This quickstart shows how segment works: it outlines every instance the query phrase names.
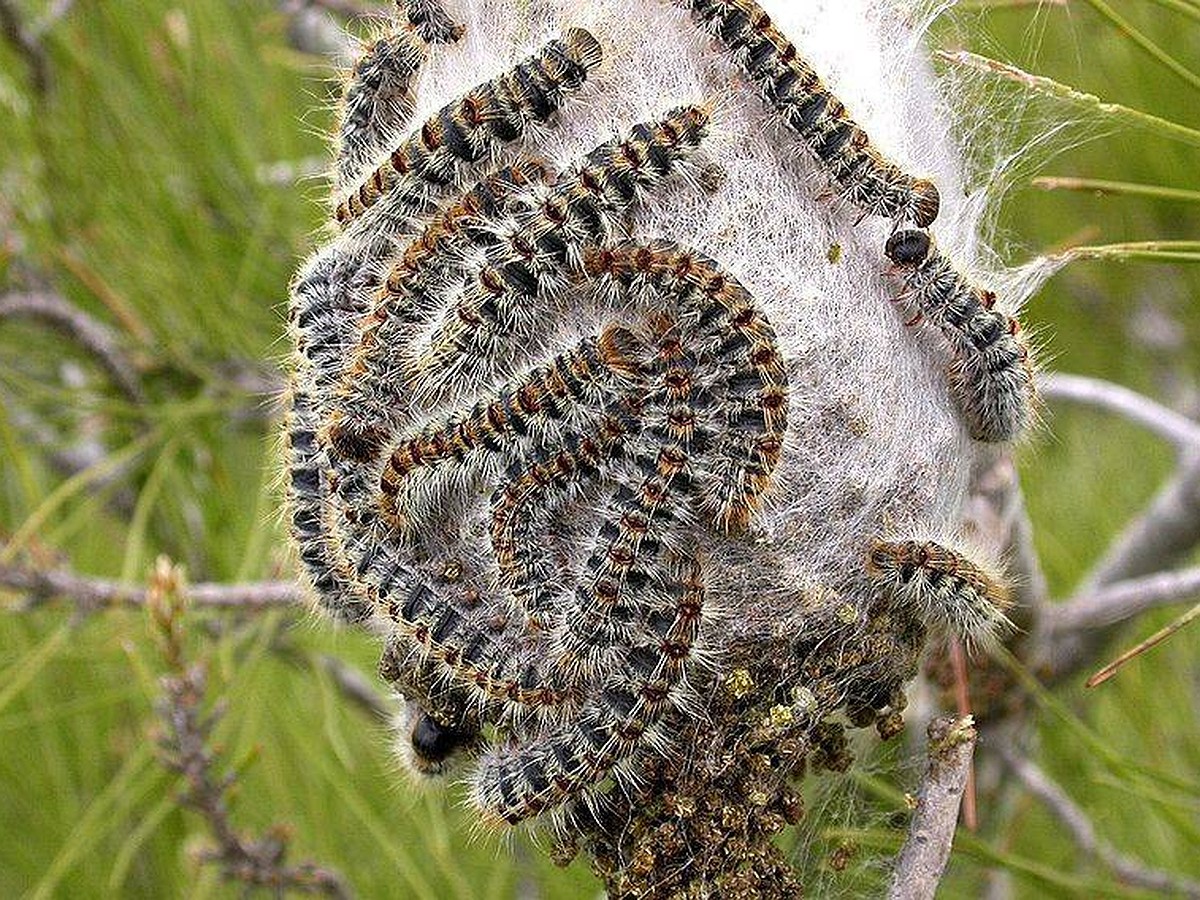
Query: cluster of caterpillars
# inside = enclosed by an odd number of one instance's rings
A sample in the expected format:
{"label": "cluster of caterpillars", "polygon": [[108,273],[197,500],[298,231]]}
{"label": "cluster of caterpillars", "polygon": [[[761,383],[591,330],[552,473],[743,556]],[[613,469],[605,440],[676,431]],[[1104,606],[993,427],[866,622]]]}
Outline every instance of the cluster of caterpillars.
{"label": "cluster of caterpillars", "polygon": [[[462,32],[433,0],[400,6],[397,25],[366,48],[346,88],[335,166],[334,221],[339,234],[301,269],[292,287],[289,317],[296,355],[287,426],[290,517],[295,544],[321,605],[344,620],[384,622],[391,632],[384,670],[411,700],[405,738],[418,769],[435,773],[456,749],[480,753],[470,775],[471,794],[484,820],[515,823],[590,797],[607,779],[636,778],[640,760],[670,748],[670,716],[690,714],[706,674],[706,576],[694,536],[745,531],[771,486],[788,428],[789,390],[776,332],[759,302],[719,261],[667,239],[635,240],[626,231],[629,212],[685,168],[707,134],[709,112],[699,107],[674,108],[599,146],[562,170],[519,152],[527,133],[548,127],[601,61],[602,43],[586,30],[571,29],[513,68],[475,88],[412,128],[414,80],[432,44],[456,41]],[[747,74],[848,204],[862,212],[926,228],[938,214],[938,191],[931,181],[910,176],[878,150],[763,11],[750,0],[691,0],[691,15]],[[1028,359],[1015,322],[994,310],[992,294],[973,287],[937,252],[925,231],[897,231],[884,249],[906,284],[904,297],[945,336],[953,361],[950,384],[974,438],[1001,442],[1021,431],[1031,399]],[[1002,623],[1006,597],[995,576],[940,544],[878,540],[859,561],[879,585],[970,636],[985,635]],[[586,293],[602,306],[594,332],[549,344],[546,325],[558,307]]]}

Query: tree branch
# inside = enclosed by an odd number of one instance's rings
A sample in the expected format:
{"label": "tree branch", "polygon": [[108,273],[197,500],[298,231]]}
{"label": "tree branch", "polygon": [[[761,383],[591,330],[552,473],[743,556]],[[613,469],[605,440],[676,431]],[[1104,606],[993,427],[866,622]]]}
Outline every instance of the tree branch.
{"label": "tree branch", "polygon": [[1010,451],[981,447],[973,467],[970,492],[963,513],[964,522],[979,535],[985,545],[1003,548],[1006,561],[1013,574],[1019,609],[1016,613],[1024,618],[1036,615],[1038,609],[1049,602],[1049,588],[1033,543],[1033,527],[1029,518],[1015,465]]}
{"label": "tree branch", "polygon": [[1038,382],[1040,392],[1045,398],[1066,400],[1098,407],[1118,414],[1153,431],[1181,448],[1200,449],[1200,425],[1147,397],[1128,388],[1100,379],[1074,375],[1056,373],[1042,376]]}
{"label": "tree branch", "polygon": [[1185,457],[1177,473],[1160,491],[1142,514],[1128,524],[1084,580],[1077,593],[1083,595],[1107,584],[1167,569],[1177,564],[1200,543],[1200,451]]}
{"label": "tree branch", "polygon": [[38,34],[24,25],[19,11],[13,0],[0,0],[0,32],[25,61],[30,71],[33,87],[38,94],[44,94],[48,91],[50,80],[49,62],[44,47],[40,42]]}
{"label": "tree branch", "polygon": [[1035,650],[1030,655],[1030,664],[1043,669],[1049,682],[1057,682],[1092,664],[1111,636],[1111,627],[1147,609],[1184,601],[1195,593],[1194,570],[1168,571],[1189,555],[1200,541],[1200,451],[1185,458],[1178,473],[1160,492],[1143,513],[1125,528],[1070,599],[1058,606],[1048,608],[1035,627]]}
{"label": "tree branch", "polygon": [[888,895],[889,900],[931,900],[934,896],[948,860],[977,735],[972,718],[968,716],[963,718],[939,717],[930,722],[927,731],[929,739],[928,764],[907,839],[900,852]]}
{"label": "tree branch", "polygon": [[1070,633],[1098,629],[1125,621],[1151,609],[1183,602],[1200,594],[1200,567],[1171,572],[1163,572],[1140,578],[1122,581],[1091,593],[1078,595],[1065,603],[1049,608],[1043,618],[1043,626],[1050,633]]}
{"label": "tree branch", "polygon": [[[41,570],[3,564],[0,568],[0,588],[7,588],[28,594],[27,602],[16,609],[29,609],[56,598],[69,598],[82,613],[113,607],[143,607],[148,603],[152,588],[141,585],[80,576],[68,570]],[[254,610],[296,606],[305,603],[304,592],[297,584],[289,581],[265,581],[237,584],[199,583],[187,586],[186,591],[189,603],[196,607]]]}
{"label": "tree branch", "polygon": [[218,865],[225,879],[272,890],[280,897],[291,891],[348,899],[348,889],[339,874],[307,860],[290,865],[286,860],[291,840],[290,828],[278,825],[267,829],[260,837],[244,833],[234,825],[231,808],[236,772],[218,773],[219,756],[212,746],[212,734],[224,711],[219,701],[212,709],[207,701],[207,667],[204,661],[189,662],[184,647],[185,590],[178,569],[161,558],[148,590],[147,605],[169,672],[161,678],[162,696],[155,706],[161,720],[156,737],[163,765],[180,775],[185,784],[178,801],[202,817],[214,842],[195,853],[200,862]]}
{"label": "tree branch", "polygon": [[44,292],[10,293],[0,298],[0,318],[25,317],[44,321],[77,343],[98,361],[125,395],[136,402],[144,398],[136,367],[121,350],[111,332],[106,326],[71,304],[58,294]]}
{"label": "tree branch", "polygon": [[1153,890],[1181,894],[1194,900],[1200,900],[1200,883],[1184,878],[1149,868],[1122,854],[1115,848],[1097,836],[1093,825],[1083,810],[1079,808],[1063,790],[1032,762],[1020,756],[1007,746],[999,745],[996,749],[1004,763],[1017,777],[1031,794],[1043,802],[1049,810],[1069,832],[1082,852],[1102,862],[1124,883]]}

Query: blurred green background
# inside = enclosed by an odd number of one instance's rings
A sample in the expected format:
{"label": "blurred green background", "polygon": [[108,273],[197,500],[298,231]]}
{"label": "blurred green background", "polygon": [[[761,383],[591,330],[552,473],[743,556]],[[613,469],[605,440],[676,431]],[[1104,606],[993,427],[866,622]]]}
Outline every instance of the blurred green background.
{"label": "blurred green background", "polygon": [[[325,213],[321,178],[294,179],[324,162],[335,80],[327,58],[297,49],[283,5],[251,0],[115,3],[80,1],[41,35],[48,89],[40,92],[27,58],[0,40],[0,292],[52,288],[113,330],[140,373],[145,397],[124,397],[79,347],[36,321],[0,319],[0,563],[18,559],[116,578],[143,580],[158,553],[184,564],[191,580],[238,581],[288,575],[278,518],[277,403],[266,394],[288,349],[282,334],[286,284],[298,261],[315,246]],[[324,654],[342,658],[373,678],[376,642],[311,618],[277,612],[244,617],[191,615],[193,653],[212,659],[214,686],[230,704],[218,732],[224,760],[239,766],[234,818],[247,830],[287,821],[295,831],[293,853],[340,870],[362,897],[441,897],[590,896],[599,889],[583,863],[557,870],[523,839],[472,835],[453,795],[415,793],[400,779],[385,726],[345,700],[319,662]],[[143,613],[123,610],[79,617],[59,603],[0,617],[0,897],[234,896],[215,870],[190,861],[203,825],[175,803],[176,780],[158,763],[149,737],[162,662]],[[1193,628],[1134,664],[1100,690],[1063,689],[1063,714],[1040,714],[1041,763],[1091,815],[1102,837],[1149,865],[1200,878],[1200,632]],[[1200,318],[1194,265],[1076,262],[1055,277],[1026,310],[1026,324],[1042,335],[1052,369],[1101,376],[1132,386],[1192,415],[1200,413]],[[1019,454],[1044,565],[1056,595],[1064,595],[1173,468],[1172,448],[1111,416],[1056,407],[1047,411],[1049,426]],[[974,2],[936,30],[944,47],[965,45],[1112,100],[1200,128],[1200,90],[1161,65],[1084,1],[1044,4]],[[1016,897],[1145,896],[1083,862],[1061,828],[1031,799],[994,812],[981,797],[983,832],[957,847],[942,897],[983,896],[989,864],[1010,872]],[[1028,171],[1004,198],[999,233],[1011,263],[1062,244],[1200,237],[1200,202],[1035,189]],[[807,865],[816,896],[868,896],[883,870],[869,840],[897,809],[851,784],[809,814]],[[1200,148],[1090,121],[1068,134],[1093,139],[1042,162],[1039,174],[1074,175],[1200,190]],[[1122,0],[1119,11],[1179,61],[1200,67],[1200,6],[1191,0]],[[912,762],[896,766],[895,749],[875,762],[876,779],[906,789],[914,785]],[[1138,620],[1110,649],[1113,654],[1171,619],[1168,610]],[[0,25],[12,11],[35,27],[48,3],[5,0]],[[854,829],[864,829],[861,851],[841,873],[832,857]],[[1040,102],[1018,127],[1045,127],[1055,107]]]}

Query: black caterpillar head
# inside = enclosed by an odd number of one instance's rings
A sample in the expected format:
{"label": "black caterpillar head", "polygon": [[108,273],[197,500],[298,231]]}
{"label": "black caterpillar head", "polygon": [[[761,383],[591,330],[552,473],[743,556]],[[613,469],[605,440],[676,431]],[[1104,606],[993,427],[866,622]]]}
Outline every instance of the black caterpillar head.
{"label": "black caterpillar head", "polygon": [[444,774],[448,767],[449,760],[458,752],[478,743],[479,735],[472,730],[444,724],[414,705],[408,707],[401,719],[399,739],[402,757],[406,760],[412,770],[423,776],[434,777]]}
{"label": "black caterpillar head", "polygon": [[907,267],[915,267],[925,260],[928,255],[932,245],[932,241],[926,232],[911,230],[905,230],[894,233],[888,240],[885,247],[885,254],[896,265]]}

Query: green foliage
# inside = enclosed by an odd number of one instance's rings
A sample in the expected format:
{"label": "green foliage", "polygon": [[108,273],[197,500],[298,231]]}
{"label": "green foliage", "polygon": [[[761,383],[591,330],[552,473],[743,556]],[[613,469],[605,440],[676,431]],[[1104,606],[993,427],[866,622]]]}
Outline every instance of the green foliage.
{"label": "green foliage", "polygon": [[[184,563],[192,580],[241,581],[288,572],[277,515],[275,399],[265,392],[280,353],[285,285],[324,217],[319,181],[275,183],[263,173],[280,161],[303,168],[324,161],[331,72],[325,60],[288,49],[286,17],[268,2],[81,3],[43,36],[53,83],[45,97],[35,93],[22,55],[0,42],[0,286],[51,286],[112,329],[140,375],[147,397],[136,403],[110,388],[102,369],[66,339],[37,324],[0,324],[0,562],[22,555],[104,576],[142,580],[158,553]],[[60,605],[0,618],[0,892],[5,896],[232,896],[235,891],[187,858],[200,824],[174,803],[174,778],[156,762],[150,732],[161,664],[142,613],[119,611],[74,618]],[[374,640],[281,614],[240,617],[190,616],[192,652],[212,661],[214,683],[231,704],[218,732],[227,764],[242,764],[234,818],[248,830],[288,821],[296,833],[293,853],[341,870],[362,896],[511,897],[519,876],[540,880],[548,896],[584,896],[596,884],[582,864],[558,872],[535,851],[514,857],[495,836],[475,836],[453,793],[420,795],[406,789],[388,752],[386,728],[346,701],[319,666],[293,664],[331,653],[370,674],[377,651]],[[1104,838],[1150,865],[1200,876],[1194,663],[1200,637],[1192,628],[1091,693],[1074,686],[1041,708],[1042,763],[1093,817]],[[1199,26],[1192,0],[1130,0],[1119,28],[1100,2],[1064,7],[995,2],[962,17],[979,50],[1116,102],[1197,129],[1195,85],[1163,62],[1192,67]],[[1161,396],[1198,371],[1200,269],[1184,266],[1083,261],[1070,264],[1035,300],[1026,320],[1047,336],[1056,368],[1106,377]],[[1087,411],[1052,415],[1050,430],[1022,452],[1023,476],[1052,587],[1064,594],[1171,469],[1169,450],[1133,428]],[[1095,244],[1196,236],[1200,204],[1169,192],[1045,192],[1022,183],[1007,200],[1000,228],[1016,244],[1038,251],[1071,241]],[[945,896],[977,896],[987,866],[1009,869],[1025,896],[1137,896],[1102,871],[1075,876],[1075,847],[1038,805],[1018,808],[1012,828],[960,841]],[[1046,172],[1198,191],[1197,149],[1154,133],[1119,131],[1064,153]],[[1142,323],[1165,314],[1184,332],[1176,342],[1148,339]],[[900,809],[892,776],[869,803],[879,818]],[[853,841],[891,852],[898,834],[859,830]],[[1167,613],[1146,617],[1126,633],[1131,641],[1171,619]],[[852,890],[862,872],[829,878],[830,890]],[[84,468],[68,476],[60,464],[70,454],[85,456]]]}

